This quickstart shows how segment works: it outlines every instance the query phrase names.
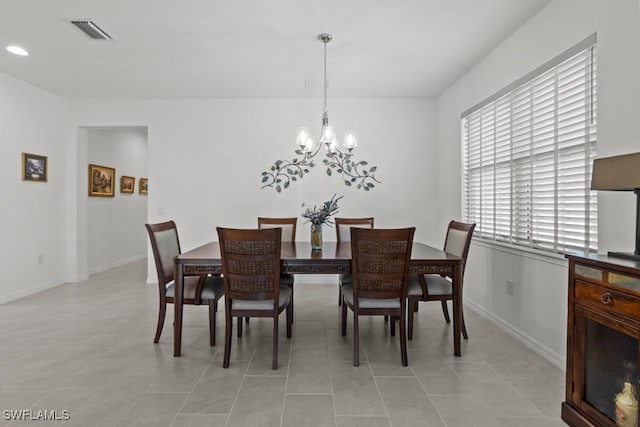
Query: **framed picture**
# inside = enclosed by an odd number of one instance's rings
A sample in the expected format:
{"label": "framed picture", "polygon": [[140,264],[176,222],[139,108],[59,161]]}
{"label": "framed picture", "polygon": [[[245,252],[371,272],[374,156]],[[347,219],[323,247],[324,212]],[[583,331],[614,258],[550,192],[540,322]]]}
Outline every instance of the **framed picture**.
{"label": "framed picture", "polygon": [[140,178],[139,187],[139,193],[142,194],[148,194],[148,179],[146,178]]}
{"label": "framed picture", "polygon": [[120,187],[120,192],[123,193],[133,193],[134,191],[135,183],[135,179],[134,177],[126,176],[122,175],[124,176],[121,176]]}
{"label": "framed picture", "polygon": [[22,155],[22,180],[24,181],[47,182],[47,157],[23,152]]}
{"label": "framed picture", "polygon": [[104,197],[114,197],[115,193],[114,187],[115,179],[115,170],[114,168],[90,164],[89,167],[89,184],[88,188],[89,192],[89,196]]}

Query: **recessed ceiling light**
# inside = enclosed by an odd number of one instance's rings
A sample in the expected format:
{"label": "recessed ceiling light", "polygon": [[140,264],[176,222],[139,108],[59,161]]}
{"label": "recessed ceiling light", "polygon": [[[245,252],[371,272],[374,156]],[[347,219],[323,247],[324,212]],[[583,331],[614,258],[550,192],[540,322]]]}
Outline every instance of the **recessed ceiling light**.
{"label": "recessed ceiling light", "polygon": [[11,46],[7,46],[6,50],[16,55],[23,56],[27,56],[30,54],[23,48],[19,46],[13,45]]}

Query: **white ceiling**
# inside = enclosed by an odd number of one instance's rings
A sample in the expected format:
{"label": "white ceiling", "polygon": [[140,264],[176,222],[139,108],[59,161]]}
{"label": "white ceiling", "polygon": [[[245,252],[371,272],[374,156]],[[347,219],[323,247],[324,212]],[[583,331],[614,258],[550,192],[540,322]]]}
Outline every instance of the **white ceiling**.
{"label": "white ceiling", "polygon": [[[315,37],[322,32],[332,33],[334,39],[328,46],[329,95],[351,97],[435,97],[551,0],[149,0],[0,0],[0,70],[66,98],[196,98],[237,97],[316,97],[322,94],[323,46]],[[92,19],[115,39],[111,41],[92,41],[66,21],[75,18]],[[29,57],[18,57],[4,50],[9,44],[19,44],[30,52]],[[305,89],[305,80],[310,80],[316,88]]]}

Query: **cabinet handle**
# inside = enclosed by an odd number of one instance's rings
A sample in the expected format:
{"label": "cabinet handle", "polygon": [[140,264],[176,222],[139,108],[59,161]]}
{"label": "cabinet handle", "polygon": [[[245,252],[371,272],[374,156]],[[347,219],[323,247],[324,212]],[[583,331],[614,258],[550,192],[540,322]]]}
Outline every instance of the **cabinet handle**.
{"label": "cabinet handle", "polygon": [[602,303],[606,305],[610,305],[611,304],[613,299],[611,294],[607,292],[607,293],[602,294],[600,299]]}

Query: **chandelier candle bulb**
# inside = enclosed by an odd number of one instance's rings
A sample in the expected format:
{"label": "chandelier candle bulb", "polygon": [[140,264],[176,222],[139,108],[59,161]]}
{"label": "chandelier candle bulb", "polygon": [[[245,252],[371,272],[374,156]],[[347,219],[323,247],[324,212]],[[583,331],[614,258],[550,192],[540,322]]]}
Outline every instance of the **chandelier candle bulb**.
{"label": "chandelier candle bulb", "polygon": [[356,133],[352,131],[348,131],[345,133],[344,142],[344,148],[348,150],[350,153],[355,147],[356,149],[357,145]]}

